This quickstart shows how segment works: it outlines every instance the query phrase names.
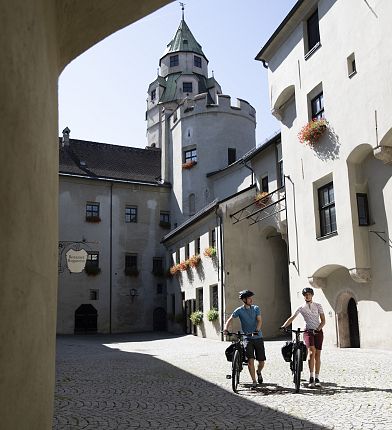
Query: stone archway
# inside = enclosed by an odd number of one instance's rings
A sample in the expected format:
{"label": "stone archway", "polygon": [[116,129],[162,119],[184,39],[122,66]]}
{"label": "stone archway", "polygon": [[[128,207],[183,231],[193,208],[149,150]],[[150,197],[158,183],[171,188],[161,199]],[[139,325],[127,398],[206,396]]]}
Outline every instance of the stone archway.
{"label": "stone archway", "polygon": [[360,339],[357,304],[357,301],[351,291],[346,291],[341,293],[338,297],[336,305],[337,333],[337,346],[343,348],[356,348],[360,347]]}
{"label": "stone archway", "polygon": [[98,314],[96,309],[90,304],[81,304],[75,312],[75,325],[74,330],[75,334],[91,334],[97,332],[97,324]]}

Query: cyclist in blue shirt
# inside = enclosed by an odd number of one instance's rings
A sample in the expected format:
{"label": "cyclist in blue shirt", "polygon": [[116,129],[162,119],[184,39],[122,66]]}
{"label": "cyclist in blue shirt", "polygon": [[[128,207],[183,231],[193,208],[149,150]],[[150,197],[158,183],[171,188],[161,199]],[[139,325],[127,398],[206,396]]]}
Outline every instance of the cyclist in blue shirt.
{"label": "cyclist in blue shirt", "polygon": [[[224,332],[226,335],[233,319],[234,318],[239,318],[241,323],[241,328],[244,333],[256,333],[248,336],[244,340],[246,352],[248,360],[248,369],[253,382],[251,387],[255,388],[257,383],[262,384],[263,382],[263,378],[261,373],[266,359],[265,354],[264,341],[263,341],[261,328],[262,324],[261,312],[259,306],[253,304],[253,299],[254,293],[248,290],[244,290],[239,293],[239,297],[243,302],[244,304],[236,309],[228,319],[224,327]],[[258,362],[257,373],[254,366],[255,357]],[[256,372],[257,374],[257,381],[256,378]]]}

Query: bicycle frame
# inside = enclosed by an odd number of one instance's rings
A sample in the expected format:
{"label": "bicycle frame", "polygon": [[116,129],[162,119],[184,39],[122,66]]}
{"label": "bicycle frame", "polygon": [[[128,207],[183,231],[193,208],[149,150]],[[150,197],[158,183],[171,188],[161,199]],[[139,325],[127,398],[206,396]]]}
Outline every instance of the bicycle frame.
{"label": "bicycle frame", "polygon": [[301,334],[307,330],[301,330],[299,327],[297,330],[293,330],[285,329],[286,333],[288,331],[295,334],[295,339],[293,347],[292,361],[290,363],[290,368],[293,374],[293,381],[295,385],[295,393],[299,393],[300,389],[301,373],[303,369],[303,351],[302,346],[303,342],[300,338]]}

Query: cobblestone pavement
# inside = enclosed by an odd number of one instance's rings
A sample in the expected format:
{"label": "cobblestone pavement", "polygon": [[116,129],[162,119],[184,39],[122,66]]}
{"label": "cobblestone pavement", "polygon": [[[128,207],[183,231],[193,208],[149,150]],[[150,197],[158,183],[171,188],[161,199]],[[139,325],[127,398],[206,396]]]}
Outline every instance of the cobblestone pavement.
{"label": "cobblestone pavement", "polygon": [[[324,348],[321,377],[323,389],[308,389],[305,379],[300,394],[295,394],[289,367],[282,359],[280,351],[283,341],[266,341],[267,362],[263,374],[265,383],[254,391],[250,389],[250,378],[246,368],[241,374],[242,382],[238,395],[231,392],[231,382],[224,377],[231,371],[223,353],[228,343],[190,336],[175,337],[170,335],[139,334],[133,335],[59,337],[57,343],[57,367],[55,401],[54,429],[68,430],[73,429],[212,429],[269,429],[392,429],[392,351]],[[308,378],[307,370],[302,377]]]}

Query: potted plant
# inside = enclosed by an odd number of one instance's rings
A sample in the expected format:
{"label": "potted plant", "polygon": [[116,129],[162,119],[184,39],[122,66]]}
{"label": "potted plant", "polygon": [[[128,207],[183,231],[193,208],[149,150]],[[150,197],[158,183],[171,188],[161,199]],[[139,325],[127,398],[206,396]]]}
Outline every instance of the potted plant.
{"label": "potted plant", "polygon": [[89,216],[86,216],[86,222],[97,223],[98,223],[102,220],[101,219],[98,215],[93,215]]}
{"label": "potted plant", "polygon": [[205,249],[203,254],[207,257],[212,258],[216,256],[217,252],[215,247],[209,247]]}
{"label": "potted plant", "polygon": [[298,135],[300,142],[306,144],[313,145],[317,143],[320,138],[327,128],[328,122],[323,118],[320,119],[314,118],[303,127],[300,131]]}
{"label": "potted plant", "polygon": [[197,267],[201,260],[201,259],[200,255],[194,255],[190,257],[188,261],[189,261],[189,266],[193,268]]}
{"label": "potted plant", "polygon": [[217,309],[215,308],[211,308],[207,313],[207,317],[208,321],[216,321],[219,317],[219,313]]}
{"label": "potted plant", "polygon": [[254,199],[256,206],[262,208],[270,204],[271,200],[268,194],[269,193],[265,191],[261,191],[256,194]]}
{"label": "potted plant", "polygon": [[197,326],[201,324],[203,321],[203,312],[201,311],[196,311],[192,313],[191,314],[189,318],[193,324]]}
{"label": "potted plant", "polygon": [[187,161],[182,164],[182,168],[185,169],[190,169],[196,165],[197,163],[197,161]]}

